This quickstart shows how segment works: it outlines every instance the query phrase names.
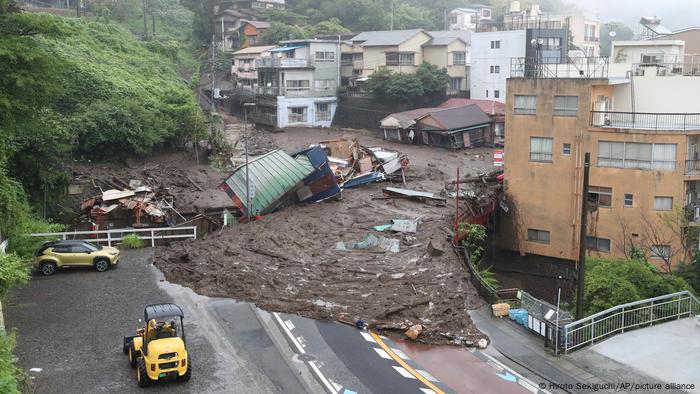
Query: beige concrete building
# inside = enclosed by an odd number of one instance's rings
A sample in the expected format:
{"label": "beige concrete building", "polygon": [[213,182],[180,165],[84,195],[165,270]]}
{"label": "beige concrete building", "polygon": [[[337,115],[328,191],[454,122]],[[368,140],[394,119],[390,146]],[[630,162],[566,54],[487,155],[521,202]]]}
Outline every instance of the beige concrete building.
{"label": "beige concrete building", "polygon": [[[644,253],[649,261],[665,269],[687,258],[687,253],[698,245],[681,236],[686,226],[693,226],[700,221],[700,103],[694,99],[700,86],[700,78],[680,75],[664,76],[648,73],[642,76],[631,75],[630,79],[600,78],[605,75],[591,75],[586,78],[510,78],[507,82],[506,115],[505,183],[508,211],[502,215],[501,238],[502,246],[526,254],[534,254],[575,261],[578,257],[580,223],[582,199],[586,199],[589,208],[587,246],[588,254],[612,258],[628,258],[635,249]],[[584,152],[591,154],[589,192],[582,196]]]}
{"label": "beige concrete building", "polygon": [[422,62],[427,62],[446,69],[448,74],[452,78],[449,90],[455,92],[468,90],[469,44],[469,31],[433,31],[429,32],[418,29],[410,30],[362,32],[341,46],[341,77],[344,85],[354,86],[358,82],[366,81],[368,77],[381,68],[387,68],[395,72],[410,73],[415,73]]}

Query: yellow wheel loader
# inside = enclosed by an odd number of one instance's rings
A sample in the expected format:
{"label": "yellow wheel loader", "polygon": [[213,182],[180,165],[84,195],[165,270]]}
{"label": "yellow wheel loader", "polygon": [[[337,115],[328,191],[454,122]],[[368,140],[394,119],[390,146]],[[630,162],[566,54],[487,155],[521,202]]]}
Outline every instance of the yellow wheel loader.
{"label": "yellow wheel loader", "polygon": [[136,368],[137,383],[141,387],[146,387],[162,379],[175,379],[181,381],[189,381],[192,369],[191,360],[187,352],[184,329],[184,314],[181,308],[174,304],[154,304],[145,307],[143,326],[137,329],[132,335],[123,337],[123,352],[127,354],[132,368]]}

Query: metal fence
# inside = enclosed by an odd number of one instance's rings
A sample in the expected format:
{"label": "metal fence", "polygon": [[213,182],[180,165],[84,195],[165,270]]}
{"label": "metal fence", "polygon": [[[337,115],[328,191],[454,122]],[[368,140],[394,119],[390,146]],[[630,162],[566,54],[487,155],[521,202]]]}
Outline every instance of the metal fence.
{"label": "metal fence", "polygon": [[613,307],[580,320],[564,325],[564,349],[565,353],[575,350],[629,330],[654,325],[652,324],[666,322],[700,314],[700,300],[688,291],[680,292],[638,301]]}
{"label": "metal fence", "polygon": [[682,130],[700,130],[700,113],[653,113],[631,112],[597,111],[591,111],[590,121],[590,125],[594,127],[611,128],[636,129],[653,130],[665,130],[669,131]]}
{"label": "metal fence", "polygon": [[633,64],[633,71],[635,76],[655,75],[658,76],[700,76],[700,63],[679,63],[675,62],[673,63],[645,63]]}
{"label": "metal fence", "polygon": [[67,240],[75,240],[99,243],[105,242],[108,246],[112,246],[112,244],[123,240],[124,236],[131,234],[135,234],[144,240],[150,240],[151,246],[155,246],[155,241],[165,239],[197,239],[197,226],[190,226],[188,227],[172,227],[154,228],[132,229],[131,228],[107,230],[85,231],[62,232],[50,233],[40,233],[30,234],[30,236]]}
{"label": "metal fence", "polygon": [[686,160],[685,163],[685,175],[700,175],[700,160]]}
{"label": "metal fence", "polygon": [[608,78],[609,59],[606,57],[513,57],[511,60],[510,78]]}

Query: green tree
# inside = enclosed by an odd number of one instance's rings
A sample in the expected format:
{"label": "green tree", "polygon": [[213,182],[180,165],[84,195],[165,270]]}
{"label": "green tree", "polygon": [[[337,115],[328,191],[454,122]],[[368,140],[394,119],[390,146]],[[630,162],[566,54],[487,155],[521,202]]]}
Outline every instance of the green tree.
{"label": "green tree", "polygon": [[330,19],[317,23],[313,28],[315,35],[328,35],[343,34],[350,33],[350,30],[343,26],[341,22],[338,18],[330,18]]}
{"label": "green tree", "polygon": [[625,303],[658,296],[684,290],[691,290],[690,286],[680,277],[674,274],[662,273],[654,266],[644,261],[603,259],[597,258],[587,258],[586,263],[586,272],[584,296],[584,314],[590,315],[614,306]]}
{"label": "green tree", "polygon": [[400,3],[394,8],[393,15],[393,26],[395,30],[412,29],[420,28],[428,30],[434,30],[443,24],[437,23],[430,8],[420,7],[404,3]]}
{"label": "green tree", "polygon": [[[601,56],[606,57],[611,56],[611,49],[612,41],[618,40],[616,41],[630,40],[633,38],[634,34],[631,28],[622,22],[610,22],[602,25],[600,35],[600,52]],[[614,37],[609,34],[614,31]]]}
{"label": "green tree", "polygon": [[313,36],[313,32],[308,32],[299,27],[287,25],[280,23],[273,22],[268,30],[262,33],[261,38],[266,45],[278,45],[281,41],[299,39],[310,38]]}
{"label": "green tree", "polygon": [[443,94],[448,87],[451,79],[445,68],[441,69],[434,65],[423,61],[416,72],[416,75],[420,80],[426,94],[430,95],[439,94]]}

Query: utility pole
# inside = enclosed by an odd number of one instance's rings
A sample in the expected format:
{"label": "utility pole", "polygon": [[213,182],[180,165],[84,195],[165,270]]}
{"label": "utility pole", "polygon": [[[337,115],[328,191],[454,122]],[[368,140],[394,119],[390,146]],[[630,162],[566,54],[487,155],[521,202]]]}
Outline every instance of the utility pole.
{"label": "utility pole", "polygon": [[144,34],[144,40],[147,40],[148,38],[147,18],[146,5],[146,0],[142,0],[143,20],[144,26],[143,30]]}
{"label": "utility pole", "polygon": [[79,19],[80,15],[80,0],[76,0],[76,15]]}
{"label": "utility pole", "polygon": [[247,223],[251,222],[250,221],[251,215],[251,191],[249,175],[249,168],[248,145],[248,108],[257,105],[254,103],[243,103],[244,109],[244,143],[245,165],[246,189],[246,209]]}
{"label": "utility pole", "polygon": [[590,153],[586,151],[584,161],[584,171],[582,192],[580,232],[579,241],[578,274],[576,300],[576,319],[583,319],[584,286],[586,249],[587,223],[588,208],[587,203],[587,199],[589,187],[590,159]]}
{"label": "utility pole", "polygon": [[155,40],[156,32],[156,22],[155,15],[152,11],[151,15],[152,17],[152,36]]}

